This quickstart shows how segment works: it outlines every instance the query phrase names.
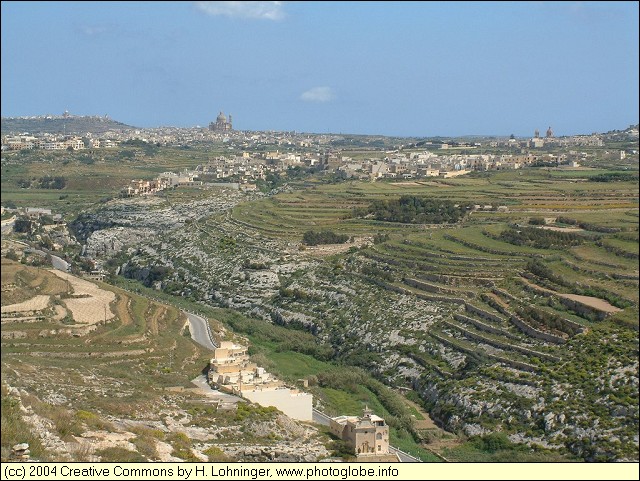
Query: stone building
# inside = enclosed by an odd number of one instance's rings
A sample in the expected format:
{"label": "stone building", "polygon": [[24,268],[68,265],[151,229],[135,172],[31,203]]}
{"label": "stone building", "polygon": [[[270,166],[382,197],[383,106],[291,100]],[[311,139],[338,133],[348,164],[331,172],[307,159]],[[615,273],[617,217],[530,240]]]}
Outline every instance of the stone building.
{"label": "stone building", "polygon": [[228,132],[233,130],[232,123],[232,117],[230,114],[228,120],[224,113],[221,111],[217,117],[215,122],[211,122],[209,125],[209,130],[217,132]]}
{"label": "stone building", "polygon": [[248,351],[247,346],[237,345],[229,341],[223,341],[219,348],[215,349],[214,356],[210,361],[209,380],[220,387],[228,387],[229,391],[242,391],[242,384],[249,385],[264,384],[270,382],[270,375],[262,368],[260,368],[249,360]]}
{"label": "stone building", "polygon": [[373,414],[370,409],[366,407],[361,417],[355,416],[341,416],[330,419],[330,428],[332,433],[343,440],[351,447],[358,458],[376,457],[375,458],[394,456],[389,452],[389,428],[383,418]]}
{"label": "stone building", "polygon": [[263,368],[250,361],[247,347],[224,340],[214,352],[214,357],[210,360],[209,381],[218,389],[231,393],[262,405],[275,407],[287,415],[297,420],[312,421],[312,404],[313,398],[311,394],[288,388],[279,380],[275,378]]}

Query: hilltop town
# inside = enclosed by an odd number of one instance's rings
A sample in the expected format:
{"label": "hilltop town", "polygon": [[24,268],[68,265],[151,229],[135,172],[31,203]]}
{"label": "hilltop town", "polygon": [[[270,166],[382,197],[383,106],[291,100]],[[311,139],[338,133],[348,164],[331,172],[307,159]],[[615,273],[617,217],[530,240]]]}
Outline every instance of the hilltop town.
{"label": "hilltop town", "polygon": [[[233,130],[231,123],[221,111],[215,122],[211,122],[208,128],[165,128],[143,129],[128,128],[98,133],[93,132],[20,134],[3,131],[2,151],[58,151],[81,152],[95,158],[101,158],[103,150],[119,147],[143,147],[141,151],[131,151],[131,155],[143,157],[146,149],[165,147],[205,148],[215,144],[222,145],[230,154],[212,156],[208,161],[182,173],[163,174],[153,183],[141,183],[133,178],[134,184],[123,188],[125,195],[143,194],[194,181],[248,184],[253,189],[257,182],[264,182],[291,169],[318,170],[334,173],[338,178],[363,180],[449,178],[473,172],[515,170],[530,166],[542,166],[579,167],[582,163],[597,160],[589,148],[603,147],[605,139],[616,137],[615,133],[556,137],[550,126],[543,138],[537,129],[531,138],[518,139],[514,137],[477,139],[473,142],[453,139],[421,140],[401,144],[402,139],[324,134],[307,134],[291,132],[249,132]],[[615,159],[637,154],[637,149],[618,150],[603,153],[606,158]],[[620,137],[627,139],[638,139],[638,127],[630,126]],[[75,119],[67,112],[58,119]],[[358,155],[350,154],[355,149]]]}

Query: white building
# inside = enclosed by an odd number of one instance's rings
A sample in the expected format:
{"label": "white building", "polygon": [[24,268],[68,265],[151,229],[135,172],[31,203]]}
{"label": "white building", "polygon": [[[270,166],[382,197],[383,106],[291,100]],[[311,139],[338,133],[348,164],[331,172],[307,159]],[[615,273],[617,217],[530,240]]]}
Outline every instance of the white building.
{"label": "white building", "polygon": [[216,385],[218,389],[227,391],[264,406],[273,406],[292,418],[303,421],[312,421],[312,415],[313,395],[286,387],[283,383],[275,378],[263,368],[258,366],[249,359],[247,347],[228,341],[223,341],[219,348],[214,349],[214,357],[210,360],[209,381]]}

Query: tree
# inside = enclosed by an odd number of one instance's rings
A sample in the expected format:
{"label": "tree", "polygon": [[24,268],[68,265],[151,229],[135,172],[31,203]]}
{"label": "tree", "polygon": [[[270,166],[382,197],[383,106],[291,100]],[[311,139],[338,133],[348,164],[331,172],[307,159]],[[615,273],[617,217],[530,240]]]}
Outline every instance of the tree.
{"label": "tree", "polygon": [[19,257],[15,250],[13,249],[9,249],[6,255],[6,258],[17,262],[18,260],[19,262]]}
{"label": "tree", "polygon": [[17,219],[14,224],[14,231],[18,233],[27,233],[31,231],[32,226],[32,222],[28,219]]}
{"label": "tree", "polygon": [[340,244],[345,243],[349,240],[349,236],[345,234],[337,234],[329,230],[317,232],[311,230],[307,231],[303,234],[303,243],[307,245],[313,246],[321,244]]}

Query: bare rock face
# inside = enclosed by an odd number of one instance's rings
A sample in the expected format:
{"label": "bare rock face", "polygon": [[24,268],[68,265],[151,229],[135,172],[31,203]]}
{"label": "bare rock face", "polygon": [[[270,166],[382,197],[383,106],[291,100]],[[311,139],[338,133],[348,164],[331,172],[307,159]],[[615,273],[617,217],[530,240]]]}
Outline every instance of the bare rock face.
{"label": "bare rock face", "polygon": [[[407,290],[384,282],[380,274],[365,275],[365,267],[381,273],[414,269],[400,257],[352,254],[328,264],[299,251],[296,244],[264,234],[230,209],[249,197],[235,191],[224,192],[172,204],[159,197],[111,201],[95,213],[81,216],[72,226],[79,240],[86,245],[86,254],[101,262],[120,252],[127,253],[127,261],[118,273],[174,295],[187,296],[208,305],[228,307],[270,323],[306,328],[340,357],[359,356],[390,384],[411,385],[433,408],[431,415],[450,430],[460,430],[471,436],[504,429],[515,442],[568,448],[575,454],[590,453],[598,436],[614,446],[619,438],[624,446],[638,447],[637,424],[638,360],[631,360],[624,332],[606,335],[613,354],[588,376],[577,376],[584,367],[573,360],[588,344],[586,335],[561,348],[524,334],[505,319],[480,308],[470,309],[460,321],[450,322],[468,306],[439,300],[440,296],[410,294]],[[280,418],[242,426],[244,432],[257,439],[260,446],[224,445],[224,453],[237,460],[286,460],[320,455],[318,450],[282,441],[299,438],[308,440],[305,427]],[[450,258],[471,272],[480,267],[503,273],[502,260],[430,252],[420,270],[426,290],[443,283],[433,293],[449,292],[459,281],[458,277],[438,274],[437,264]],[[226,426],[218,431],[175,424],[197,441],[230,440],[241,425]],[[572,369],[550,365],[551,369],[534,369],[531,357],[544,366],[557,355]],[[621,450],[612,446],[604,455],[606,460],[618,460]],[[503,299],[519,300],[510,294],[500,291]],[[477,288],[464,293],[475,297]],[[419,363],[423,357],[436,362]]]}
{"label": "bare rock face", "polygon": [[128,228],[119,226],[116,227],[98,230],[91,233],[87,239],[85,255],[94,258],[100,256],[110,256],[118,253],[126,246],[134,246],[142,242],[147,238],[154,235],[154,231],[150,229]]}
{"label": "bare rock face", "polygon": [[272,445],[254,445],[250,446],[242,445],[223,445],[219,446],[227,456],[241,462],[316,462],[329,456],[329,452],[324,446],[305,443],[295,443],[279,442]]}
{"label": "bare rock face", "polygon": [[[225,419],[219,424],[213,419],[208,423],[196,423],[188,408],[180,407],[177,402],[185,400],[179,396],[163,398],[156,407],[155,413],[140,413],[138,418],[108,415],[100,420],[104,427],[96,428],[84,423],[75,427],[83,431],[63,440],[57,431],[57,427],[46,412],[35,412],[33,407],[26,402],[44,402],[52,406],[69,406],[72,393],[58,391],[50,385],[39,401],[25,389],[6,386],[7,395],[15,398],[20,416],[28,426],[29,431],[39,439],[49,459],[59,462],[79,461],[100,462],[103,450],[115,448],[137,453],[150,461],[179,462],[184,461],[186,453],[190,452],[192,457],[207,463],[209,458],[208,448],[215,447],[230,460],[259,462],[270,461],[293,462],[305,461],[312,462],[327,458],[330,454],[325,445],[327,439],[318,435],[318,430],[313,426],[299,423],[283,414],[275,412],[271,418],[262,420],[249,419],[241,420]],[[18,443],[5,455],[9,460],[26,461],[30,459],[31,454],[27,443]],[[230,439],[239,441],[229,444]]]}

